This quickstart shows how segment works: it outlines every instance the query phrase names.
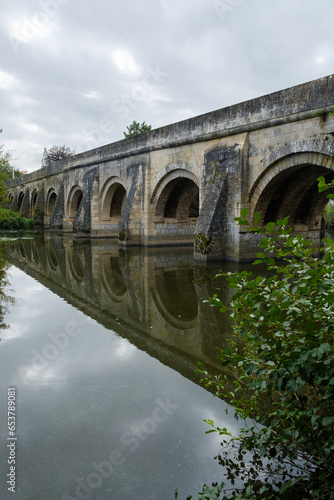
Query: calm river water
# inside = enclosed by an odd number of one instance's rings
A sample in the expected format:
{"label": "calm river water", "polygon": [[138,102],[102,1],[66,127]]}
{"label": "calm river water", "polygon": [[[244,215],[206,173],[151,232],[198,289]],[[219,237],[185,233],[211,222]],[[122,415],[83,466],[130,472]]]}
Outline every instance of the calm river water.
{"label": "calm river water", "polygon": [[[3,318],[9,328],[1,330],[0,359],[0,422],[1,436],[0,471],[0,498],[22,500],[66,500],[81,499],[104,500],[173,500],[175,487],[179,492],[179,499],[184,500],[189,493],[195,496],[204,484],[223,480],[222,469],[213,458],[220,450],[220,438],[214,434],[204,435],[208,427],[202,420],[207,417],[237,433],[237,424],[231,413],[225,414],[226,403],[214,397],[199,384],[199,377],[194,372],[198,360],[217,368],[216,346],[222,346],[229,332],[226,320],[219,312],[203,302],[220,286],[222,295],[229,295],[224,282],[211,279],[221,267],[237,271],[237,264],[194,264],[191,249],[120,249],[110,240],[85,240],[39,235],[41,236],[4,243],[10,286],[7,290],[15,299]],[[11,401],[15,400],[15,419],[10,420],[13,431],[8,430],[8,387]],[[15,470],[9,468],[11,459],[15,459]],[[15,493],[8,490],[14,484]]]}

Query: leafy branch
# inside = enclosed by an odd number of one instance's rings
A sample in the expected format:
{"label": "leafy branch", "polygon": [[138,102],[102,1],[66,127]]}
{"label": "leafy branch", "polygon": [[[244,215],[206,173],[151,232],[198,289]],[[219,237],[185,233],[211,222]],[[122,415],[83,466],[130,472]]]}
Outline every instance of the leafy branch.
{"label": "leafy branch", "polygon": [[[224,313],[228,311],[233,324],[233,335],[226,349],[218,349],[218,355],[224,372],[214,377],[199,363],[199,371],[202,375],[202,380],[214,393],[232,405],[235,417],[246,421],[238,436],[233,436],[228,429],[216,427],[213,421],[205,420],[211,428],[207,432],[218,432],[222,439],[222,449],[217,459],[226,470],[226,477],[234,487],[230,490],[207,489],[205,498],[238,499],[334,499],[334,244],[325,238],[320,258],[309,240],[294,234],[287,218],[262,226],[259,214],[255,214],[253,225],[247,218],[247,209],[242,209],[237,221],[239,225],[248,226],[248,231],[261,235],[260,250],[254,263],[265,267],[265,273],[220,273],[234,292],[231,304],[223,304],[217,294],[206,301]],[[318,180],[320,192],[334,188],[334,181],[327,183],[321,176]]]}

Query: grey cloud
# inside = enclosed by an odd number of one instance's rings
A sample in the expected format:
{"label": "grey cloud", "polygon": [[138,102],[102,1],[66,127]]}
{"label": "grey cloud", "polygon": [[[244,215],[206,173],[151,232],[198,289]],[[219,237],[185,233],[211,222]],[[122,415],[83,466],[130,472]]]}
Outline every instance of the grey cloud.
{"label": "grey cloud", "polygon": [[[0,80],[2,119],[0,127],[4,129],[1,139],[7,149],[14,149],[19,158],[15,166],[30,171],[39,168],[43,147],[65,144],[71,147],[96,147],[122,138],[126,126],[134,119],[152,124],[153,128],[330,74],[333,70],[334,36],[331,24],[334,8],[332,0],[268,2],[264,0],[183,0],[148,0],[141,2],[126,0],[121,2],[62,0],[42,0],[30,2],[4,2],[0,24],[1,70],[17,79],[21,85],[2,90]],[[118,49],[129,55],[137,69],[118,67],[114,57]],[[166,75],[157,82],[148,74],[147,68],[160,71]],[[27,37],[17,47],[13,47],[13,34]],[[111,125],[107,131],[101,132],[101,126],[108,119]]]}

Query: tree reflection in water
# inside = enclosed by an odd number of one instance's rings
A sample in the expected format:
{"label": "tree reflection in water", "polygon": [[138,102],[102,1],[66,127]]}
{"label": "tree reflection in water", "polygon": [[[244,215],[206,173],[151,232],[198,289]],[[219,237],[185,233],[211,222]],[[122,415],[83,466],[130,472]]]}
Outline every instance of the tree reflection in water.
{"label": "tree reflection in water", "polygon": [[4,321],[4,317],[8,309],[8,304],[13,304],[16,300],[10,295],[11,291],[9,287],[8,272],[10,265],[4,257],[3,246],[3,242],[0,238],[0,330],[8,329],[10,327]]}

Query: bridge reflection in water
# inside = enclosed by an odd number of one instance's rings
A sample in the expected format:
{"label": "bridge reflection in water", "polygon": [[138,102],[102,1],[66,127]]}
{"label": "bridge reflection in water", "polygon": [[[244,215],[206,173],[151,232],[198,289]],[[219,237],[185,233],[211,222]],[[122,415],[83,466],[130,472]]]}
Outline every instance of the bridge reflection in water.
{"label": "bridge reflection in water", "polygon": [[[234,420],[232,411],[225,415],[226,403],[214,397],[198,384],[199,375],[194,373],[198,359],[218,370],[216,346],[223,346],[228,334],[226,319],[215,309],[202,302],[220,286],[220,294],[229,300],[226,283],[211,280],[219,268],[218,264],[194,263],[191,250],[179,248],[160,249],[136,248],[117,249],[109,240],[61,238],[50,235],[4,243],[5,258],[14,265],[8,272],[17,301],[3,319],[10,328],[3,331],[0,354],[0,393],[5,394],[8,387],[17,387],[19,452],[17,500],[36,498],[52,500],[118,500],[126,498],[133,500],[172,500],[176,486],[182,499],[196,494],[205,483],[223,480],[221,467],[213,458],[220,449],[220,437],[212,434],[204,436],[208,428],[203,419],[208,418],[236,433],[241,423]],[[0,455],[0,487],[4,500],[11,498],[6,486],[7,457]],[[6,405],[0,405],[0,421],[6,422]],[[224,268],[237,269],[238,264],[224,264]],[[1,435],[5,441],[8,436],[4,428]]]}
{"label": "bridge reflection in water", "polygon": [[[69,303],[107,328],[126,338],[135,345],[192,380],[198,379],[194,373],[198,360],[219,369],[219,364],[216,359],[216,346],[223,346],[226,338],[230,333],[226,318],[216,309],[203,302],[219,288],[219,293],[227,302],[231,295],[224,280],[212,280],[223,264],[194,262],[191,249],[178,247],[161,249],[133,248],[121,249],[107,240],[78,239],[40,236],[33,239],[24,239],[5,245],[5,252],[7,259]],[[224,262],[224,269],[238,270],[239,264]]]}

